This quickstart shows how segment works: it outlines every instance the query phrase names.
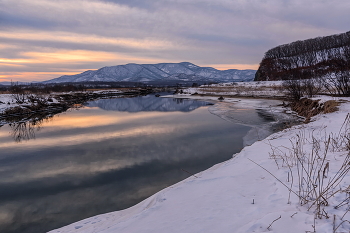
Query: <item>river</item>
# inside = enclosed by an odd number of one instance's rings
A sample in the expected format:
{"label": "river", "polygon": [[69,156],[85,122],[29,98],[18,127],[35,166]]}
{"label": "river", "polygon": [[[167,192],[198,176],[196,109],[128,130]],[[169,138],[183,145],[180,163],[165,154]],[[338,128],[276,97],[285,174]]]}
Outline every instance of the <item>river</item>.
{"label": "river", "polygon": [[[124,209],[134,205],[160,190],[219,163],[229,159],[243,148],[244,144],[243,138],[252,133],[252,127],[228,121],[207,111],[214,104],[203,101],[157,97],[150,95],[131,98],[103,99],[89,102],[82,108],[70,110],[43,120],[34,120],[3,125],[0,130],[0,233],[39,233],[48,231],[94,215]],[[262,125],[274,121],[272,117],[253,109],[237,109],[236,114],[245,119],[254,119],[256,125]],[[226,105],[215,105],[218,111]],[[234,110],[230,109],[230,116],[234,116]]]}

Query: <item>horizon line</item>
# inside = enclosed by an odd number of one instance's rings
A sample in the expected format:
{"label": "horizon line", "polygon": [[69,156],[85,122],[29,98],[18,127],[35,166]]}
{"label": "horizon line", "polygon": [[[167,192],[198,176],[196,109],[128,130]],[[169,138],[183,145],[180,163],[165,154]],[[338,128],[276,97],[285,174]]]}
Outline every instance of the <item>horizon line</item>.
{"label": "horizon line", "polygon": [[[30,72],[0,72],[0,82],[38,82],[45,81],[56,78],[66,75],[76,75],[84,72],[90,70],[97,70],[105,67],[120,66],[118,65],[113,65],[111,66],[104,66],[100,68],[92,69],[73,69],[65,71],[51,71],[53,72],[47,71],[40,72],[34,71]],[[206,64],[197,66],[204,67],[209,67],[214,68],[218,70],[227,70],[231,69],[246,70],[257,70],[259,66],[258,64]],[[160,63],[149,63],[150,65],[154,64],[171,63],[176,64],[184,62],[164,62]],[[134,64],[138,64],[140,63],[127,63],[121,65]],[[189,62],[190,63],[196,65],[195,63]],[[141,65],[145,65],[147,64],[139,64]]]}

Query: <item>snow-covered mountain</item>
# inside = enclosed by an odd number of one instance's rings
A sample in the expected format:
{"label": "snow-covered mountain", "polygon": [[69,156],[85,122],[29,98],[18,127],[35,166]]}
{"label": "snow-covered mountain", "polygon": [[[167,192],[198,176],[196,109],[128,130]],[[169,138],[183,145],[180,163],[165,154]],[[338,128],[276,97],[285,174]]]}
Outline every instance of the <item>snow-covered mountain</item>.
{"label": "snow-covered mountain", "polygon": [[89,70],[77,75],[66,75],[50,80],[43,82],[46,83],[79,82],[88,82],[95,81],[114,82],[122,81],[135,82],[164,81],[204,81],[223,82],[246,81],[252,81],[255,76],[255,70],[241,70],[231,69],[222,71],[209,67],[201,67],[188,62],[182,62],[180,63],[171,63],[149,64],[130,64],[106,67],[96,70]]}

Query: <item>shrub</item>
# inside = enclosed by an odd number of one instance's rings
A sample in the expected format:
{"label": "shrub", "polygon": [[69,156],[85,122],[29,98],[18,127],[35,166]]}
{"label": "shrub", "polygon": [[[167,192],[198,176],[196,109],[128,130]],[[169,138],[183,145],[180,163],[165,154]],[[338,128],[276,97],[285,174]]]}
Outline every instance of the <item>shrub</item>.
{"label": "shrub", "polygon": [[282,85],[286,92],[286,96],[290,99],[294,101],[300,100],[302,96],[303,98],[303,94],[302,81],[300,80],[293,79],[295,80],[287,80],[283,81]]}

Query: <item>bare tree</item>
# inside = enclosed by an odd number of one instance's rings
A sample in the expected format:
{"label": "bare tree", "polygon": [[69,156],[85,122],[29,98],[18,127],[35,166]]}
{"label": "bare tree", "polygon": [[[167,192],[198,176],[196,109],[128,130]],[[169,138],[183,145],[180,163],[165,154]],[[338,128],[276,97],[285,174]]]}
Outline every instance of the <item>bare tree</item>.
{"label": "bare tree", "polygon": [[287,94],[286,94],[288,98],[294,101],[296,101],[300,99],[303,95],[302,81],[299,79],[292,79],[288,80],[284,80],[282,85],[285,90],[286,90]]}
{"label": "bare tree", "polygon": [[311,79],[305,79],[301,80],[301,85],[302,91],[306,96],[310,98],[315,96],[315,95],[319,94],[323,87],[323,84],[321,80],[319,79],[313,78],[309,78]]}
{"label": "bare tree", "polygon": [[323,84],[324,86],[330,94],[342,95],[349,96],[350,94],[350,71],[344,71],[342,72],[337,72],[329,74],[323,78]]}
{"label": "bare tree", "polygon": [[27,97],[27,91],[23,88],[24,87],[17,84],[19,83],[15,83],[11,82],[11,86],[9,90],[11,94],[11,96],[15,101],[15,102],[20,104],[24,103]]}

